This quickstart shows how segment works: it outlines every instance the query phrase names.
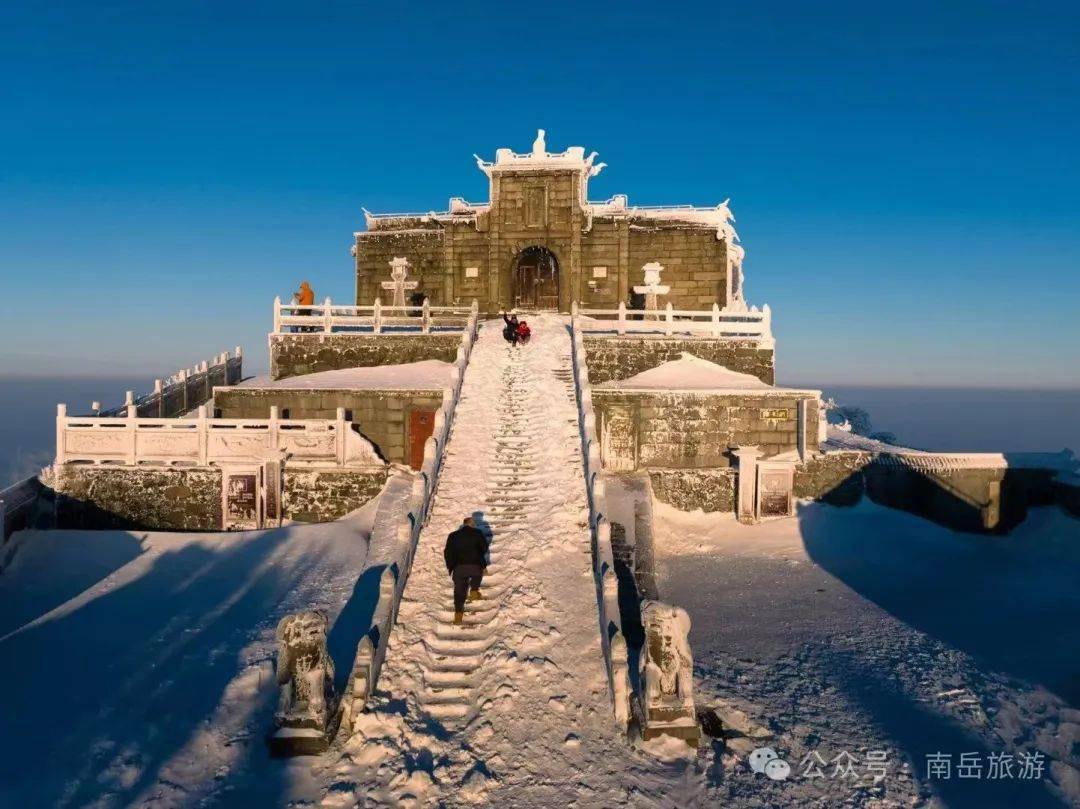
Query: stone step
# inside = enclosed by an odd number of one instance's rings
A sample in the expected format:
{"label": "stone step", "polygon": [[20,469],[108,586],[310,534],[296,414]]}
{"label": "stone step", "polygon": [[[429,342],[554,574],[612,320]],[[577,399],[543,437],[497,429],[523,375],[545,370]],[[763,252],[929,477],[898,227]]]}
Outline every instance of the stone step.
{"label": "stone step", "polygon": [[469,625],[463,624],[455,625],[451,622],[437,623],[434,631],[437,638],[450,641],[463,640],[487,640],[491,638],[494,632],[493,627],[487,623]]}
{"label": "stone step", "polygon": [[430,659],[427,670],[433,672],[465,674],[473,673],[483,665],[482,657],[478,655],[461,655],[435,659]]}
{"label": "stone step", "polygon": [[432,635],[425,639],[425,644],[430,654],[436,657],[452,657],[473,656],[481,654],[491,645],[491,635],[480,639],[445,639]]}
{"label": "stone step", "polygon": [[430,688],[474,688],[477,680],[476,669],[466,671],[451,670],[447,671],[439,670],[429,670],[424,672],[424,681],[426,686]]}
{"label": "stone step", "polygon": [[473,688],[447,687],[445,688],[425,688],[420,697],[422,703],[426,705],[457,703],[471,705],[474,692]]}
{"label": "stone step", "polygon": [[[471,611],[467,608],[463,617],[463,626],[487,626],[498,609],[498,605],[494,601],[485,598],[484,601],[490,602],[487,609],[475,609]],[[435,614],[436,620],[448,624],[452,623],[454,615],[452,602],[445,602],[439,605],[441,609],[437,610]],[[474,606],[485,602],[471,602]]]}
{"label": "stone step", "polygon": [[425,709],[429,716],[441,720],[446,720],[461,719],[467,716],[473,709],[473,705],[469,704],[451,703],[437,703],[429,705],[424,705]]}

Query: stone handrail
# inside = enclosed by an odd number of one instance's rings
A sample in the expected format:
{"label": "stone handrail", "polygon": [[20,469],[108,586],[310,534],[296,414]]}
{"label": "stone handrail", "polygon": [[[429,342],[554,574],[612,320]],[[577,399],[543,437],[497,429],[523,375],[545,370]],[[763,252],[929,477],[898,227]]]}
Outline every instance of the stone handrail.
{"label": "stone handrail", "polygon": [[744,309],[722,309],[716,304],[709,310],[675,310],[670,302],[664,309],[650,310],[631,310],[621,301],[616,309],[583,309],[575,302],[571,308],[575,331],[590,332],[614,332],[619,335],[634,333],[688,334],[719,338],[752,340],[762,347],[771,347],[774,343],[771,327],[771,309],[767,304],[759,310],[755,307]]}
{"label": "stone handrail", "polygon": [[383,462],[368,440],[352,429],[343,408],[338,408],[335,420],[291,420],[277,418],[277,407],[272,407],[269,419],[210,419],[205,405],[200,406],[197,417],[192,419],[140,418],[135,405],[128,405],[126,418],[68,416],[65,404],[59,404],[57,411],[56,464],[58,468],[70,463],[105,464],[131,466],[154,464],[181,466],[201,466],[243,462],[261,463],[269,458],[285,457],[290,464],[353,467],[383,466]]}
{"label": "stone handrail", "polygon": [[383,566],[380,578],[378,599],[373,612],[372,623],[359,642],[353,668],[342,705],[341,732],[351,732],[352,718],[363,711],[375,687],[386,652],[390,632],[396,619],[397,609],[408,578],[420,533],[428,518],[433,501],[446,446],[448,442],[465,372],[477,334],[478,317],[474,309],[469,315],[451,372],[451,384],[443,390],[442,406],[435,413],[433,435],[426,440],[421,468],[415,477],[400,520],[388,522],[384,529],[390,536],[371,536],[370,547],[393,548],[390,552],[372,563]]}
{"label": "stone handrail", "polygon": [[602,467],[599,442],[596,433],[596,423],[581,331],[575,327],[572,317],[572,351],[585,480],[593,544],[594,577],[596,582],[603,654],[607,670],[615,720],[623,732],[628,730],[631,712],[627,645],[622,626],[618,600],[618,585],[611,542],[611,528],[607,515],[605,485],[601,477]]}
{"label": "stone handrail", "polygon": [[273,307],[273,334],[289,334],[291,330],[320,333],[349,332],[366,332],[378,334],[389,328],[399,333],[402,329],[423,333],[465,330],[468,319],[478,314],[478,303],[474,300],[470,306],[431,306],[426,299],[422,306],[387,306],[378,299],[370,306],[335,304],[327,297],[322,304],[302,305],[283,302],[276,296]]}
{"label": "stone handrail", "polygon": [[198,362],[193,368],[180,370],[168,378],[155,380],[153,392],[137,397],[133,391],[127,391],[124,405],[100,411],[96,415],[107,417],[125,417],[131,404],[135,406],[139,416],[165,418],[175,417],[191,411],[210,400],[214,386],[235,384],[242,379],[242,349],[238,345],[235,349],[235,356],[226,351],[209,361]]}

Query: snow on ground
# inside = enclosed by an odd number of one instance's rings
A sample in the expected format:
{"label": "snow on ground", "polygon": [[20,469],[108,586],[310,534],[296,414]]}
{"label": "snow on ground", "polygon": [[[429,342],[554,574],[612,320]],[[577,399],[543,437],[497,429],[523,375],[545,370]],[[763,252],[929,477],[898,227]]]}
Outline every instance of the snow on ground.
{"label": "snow on ground", "polygon": [[264,741],[277,697],[273,666],[276,622],[286,613],[307,608],[327,609],[331,620],[330,645],[341,681],[347,675],[365,617],[358,579],[364,564],[375,502],[337,523],[241,533],[185,534],[108,531],[28,531],[15,535],[16,551],[0,576],[0,678],[6,698],[0,721],[4,752],[0,759],[0,806],[79,806],[278,805],[287,785],[306,778],[306,763],[269,761]]}
{"label": "snow on ground", "polygon": [[452,363],[434,359],[401,364],[332,370],[273,380],[266,376],[253,377],[240,383],[236,387],[248,387],[278,389],[344,390],[357,389],[442,389],[449,386]]}
{"label": "snow on ground", "polygon": [[[563,319],[545,315],[534,319],[531,344],[515,348],[502,341],[499,321],[484,325],[470,360],[430,523],[422,534],[374,704],[337,759],[321,766],[328,787],[325,805],[402,806],[505,805],[515,807],[581,806],[586,807],[695,805],[703,783],[702,773],[684,760],[663,762],[632,749],[614,725],[601,649],[570,361],[570,343]],[[446,535],[475,510],[493,531],[491,577],[484,586],[486,600],[470,606],[465,627],[450,626],[450,582],[441,556]],[[434,684],[452,680],[455,666],[469,673],[469,681],[452,693],[432,694]],[[519,510],[503,495],[512,490]]]}
{"label": "snow on ground", "polygon": [[752,375],[738,372],[683,351],[678,360],[672,360],[628,378],[599,384],[594,387],[606,388],[681,390],[713,389],[736,390],[775,390],[775,388]]}
{"label": "snow on ground", "polygon": [[[742,527],[728,515],[681,512],[656,504],[655,549],[660,596],[690,611],[699,705],[726,704],[774,733],[773,746],[793,767],[790,779],[775,782],[747,770],[743,763],[728,763],[715,795],[725,805],[869,806],[944,805],[951,807],[1080,806],[1080,662],[1080,595],[1076,575],[1080,558],[1080,523],[1055,508],[1036,509],[1015,532],[1003,538],[958,534],[908,514],[864,502],[852,508],[802,504],[797,518]],[[878,785],[865,778],[833,778],[834,766],[824,767],[825,778],[807,779],[799,762],[816,753],[830,763],[845,750],[864,764],[868,750],[886,750],[890,773]],[[987,780],[988,755],[1036,750],[1048,756],[1042,780]],[[927,754],[951,753],[954,769],[961,753],[979,752],[984,766],[983,779],[926,779]]]}

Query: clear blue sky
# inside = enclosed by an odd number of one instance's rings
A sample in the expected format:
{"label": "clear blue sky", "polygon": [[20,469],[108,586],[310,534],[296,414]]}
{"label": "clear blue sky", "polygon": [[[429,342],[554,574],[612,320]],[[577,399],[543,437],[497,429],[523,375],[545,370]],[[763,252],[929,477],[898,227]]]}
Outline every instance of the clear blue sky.
{"label": "clear blue sky", "polygon": [[592,199],[627,192],[632,202],[713,204],[730,196],[745,247],[748,297],[774,308],[781,379],[823,383],[1080,386],[1080,10],[1076,3],[863,3],[599,4],[108,2],[3,4],[0,8],[0,313],[0,372],[164,373],[243,343],[251,368],[264,367],[271,299],[309,277],[318,295],[347,300],[352,295],[351,233],[362,228],[361,205],[376,211],[443,209],[450,195],[483,200],[487,183],[470,158],[506,145],[525,152],[541,125],[553,150],[576,143],[598,151],[609,167],[591,184]]}

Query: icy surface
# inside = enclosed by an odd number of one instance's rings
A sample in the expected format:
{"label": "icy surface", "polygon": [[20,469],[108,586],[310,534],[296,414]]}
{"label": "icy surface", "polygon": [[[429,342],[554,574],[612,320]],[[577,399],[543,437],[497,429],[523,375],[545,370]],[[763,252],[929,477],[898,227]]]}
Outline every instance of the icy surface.
{"label": "icy surface", "polygon": [[679,360],[672,360],[628,378],[595,385],[596,388],[652,389],[675,390],[718,389],[745,390],[776,390],[772,386],[751,375],[731,370],[723,366],[683,351]]}
{"label": "icy surface", "polygon": [[0,656],[0,679],[8,696],[0,723],[5,752],[0,759],[0,806],[178,806],[213,799],[228,803],[230,794],[253,795],[253,805],[278,805],[290,784],[303,783],[304,767],[268,759],[264,735],[270,729],[277,696],[273,665],[276,622],[287,613],[312,607],[326,610],[331,619],[330,648],[342,671],[349,671],[365,594],[354,590],[365,559],[374,503],[338,523],[229,534],[55,531],[18,533],[16,554],[0,576],[0,603],[4,604]]}
{"label": "icy surface", "polygon": [[324,371],[272,381],[268,376],[253,377],[239,384],[238,387],[247,387],[277,389],[343,390],[358,389],[443,389],[449,385],[452,364],[439,360],[425,360],[411,363]]}

